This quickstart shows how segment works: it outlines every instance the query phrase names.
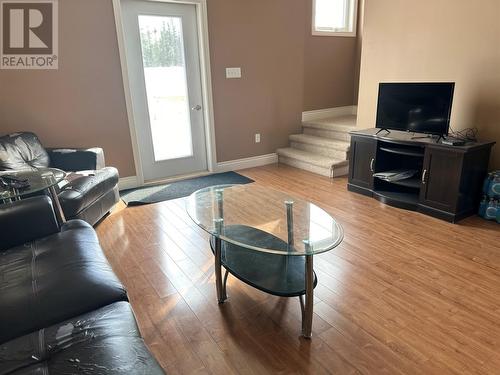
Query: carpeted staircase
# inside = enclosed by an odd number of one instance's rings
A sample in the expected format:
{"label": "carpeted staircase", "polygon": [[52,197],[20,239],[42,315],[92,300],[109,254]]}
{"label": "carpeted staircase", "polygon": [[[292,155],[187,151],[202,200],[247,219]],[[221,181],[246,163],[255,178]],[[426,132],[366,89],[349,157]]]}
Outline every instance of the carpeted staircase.
{"label": "carpeted staircase", "polygon": [[279,162],[285,164],[325,176],[334,177],[345,175],[348,173],[348,164],[350,141],[349,132],[355,129],[356,123],[356,115],[347,115],[345,116],[331,117],[318,120],[303,122],[303,133],[290,135],[290,147],[278,149],[277,152],[279,158]]}

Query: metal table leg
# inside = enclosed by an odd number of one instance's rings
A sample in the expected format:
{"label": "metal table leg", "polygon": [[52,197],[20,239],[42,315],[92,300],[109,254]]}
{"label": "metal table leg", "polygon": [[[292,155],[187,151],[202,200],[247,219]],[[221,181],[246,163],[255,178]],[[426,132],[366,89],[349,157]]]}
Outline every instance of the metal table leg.
{"label": "metal table leg", "polygon": [[51,196],[51,198],[55,206],[56,210],[56,215],[60,224],[66,223],[66,219],[59,200],[57,192],[54,185],[49,188],[49,192]]}
{"label": "metal table leg", "polygon": [[[215,247],[214,251],[215,255],[215,262],[214,266],[215,270],[216,282],[217,299],[219,304],[223,303],[227,298],[226,292],[227,270],[223,282],[222,275],[222,241],[219,236],[215,236]],[[223,193],[223,189],[216,189],[215,191],[217,206],[217,219],[214,220],[214,224],[216,231],[220,236],[224,231],[224,224]]]}
{"label": "metal table leg", "polygon": [[227,298],[225,285],[227,280],[227,270],[223,282],[222,275],[222,268],[221,257],[222,243],[221,239],[216,237],[215,240],[215,267],[216,285],[217,297],[218,303],[223,303]]}
{"label": "metal table leg", "polygon": [[302,325],[302,335],[306,338],[311,338],[312,334],[313,305],[314,293],[314,287],[313,255],[306,255],[305,272],[306,275],[305,280],[305,288],[306,292],[305,297],[305,302],[300,301],[303,306]]}

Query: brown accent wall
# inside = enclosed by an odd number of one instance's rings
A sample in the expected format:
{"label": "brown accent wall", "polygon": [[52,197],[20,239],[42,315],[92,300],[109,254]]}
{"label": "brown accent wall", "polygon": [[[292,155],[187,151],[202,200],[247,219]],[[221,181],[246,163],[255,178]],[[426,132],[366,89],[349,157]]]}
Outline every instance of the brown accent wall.
{"label": "brown accent wall", "polygon": [[[409,2],[394,0],[367,0],[365,7],[365,15],[361,69],[361,79],[358,109],[358,127],[362,128],[373,127],[375,122],[378,85],[380,81],[455,81],[456,85],[451,122],[451,126],[456,130],[474,126],[478,127],[480,139],[500,141],[500,24],[497,19],[500,12],[500,2],[495,0],[460,1],[452,0],[425,0]],[[494,148],[490,168],[500,168],[500,144]]]}
{"label": "brown accent wall", "polygon": [[[287,144],[289,134],[299,131],[303,104],[304,60],[304,14],[306,10],[306,2],[301,0],[210,0],[208,10],[217,151],[217,161],[224,161],[271,153]],[[242,79],[225,79],[225,67],[242,67]],[[254,133],[261,133],[261,143],[255,144]]]}
{"label": "brown accent wall", "polygon": [[[349,105],[354,103],[356,79],[356,38],[311,36],[312,0],[209,0],[208,5],[212,73],[214,96],[217,155],[218,162],[270,153],[288,144],[288,135],[300,131],[301,113],[305,111]],[[242,80],[225,80],[225,67],[242,66]],[[254,133],[261,133],[261,144],[254,144]]]}
{"label": "brown accent wall", "polygon": [[0,70],[0,134],[25,130],[36,132],[45,145],[51,147],[86,147],[98,145],[104,148],[107,163],[118,167],[122,176],[135,175],[135,170],[124,96],[112,5],[111,1],[95,0],[59,0],[59,69],[52,71],[22,70]]}
{"label": "brown accent wall", "polygon": [[305,23],[304,77],[304,101],[303,110],[308,111],[343,106],[354,105],[355,92],[358,80],[356,76],[359,69],[359,63],[357,63],[357,37],[317,36],[312,36],[312,0],[307,0],[305,17],[303,16],[296,21]]}
{"label": "brown accent wall", "polygon": [[[355,39],[335,37],[311,37],[311,0],[208,0],[209,25],[215,116],[217,158],[219,162],[275,152],[276,148],[288,145],[288,134],[300,131],[301,111],[353,104],[353,83],[355,51]],[[132,149],[126,111],[112,5],[111,0],[63,0],[59,2],[60,36],[60,56],[59,71],[0,71],[0,134],[24,130],[35,131],[47,146],[85,147],[98,145],[104,148],[108,164],[119,167],[121,177],[135,175]],[[242,66],[243,79],[225,80],[225,67]],[[254,143],[254,133],[261,133],[261,144]]]}

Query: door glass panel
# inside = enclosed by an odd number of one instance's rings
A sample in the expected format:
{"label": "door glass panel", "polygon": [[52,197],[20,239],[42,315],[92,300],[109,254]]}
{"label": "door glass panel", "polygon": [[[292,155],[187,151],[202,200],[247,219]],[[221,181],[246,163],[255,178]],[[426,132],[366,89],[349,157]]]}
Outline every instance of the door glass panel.
{"label": "door glass panel", "polygon": [[178,17],[139,15],[139,24],[147,100],[153,148],[155,161],[169,160],[193,155],[192,138],[187,85],[182,26],[182,19]]}

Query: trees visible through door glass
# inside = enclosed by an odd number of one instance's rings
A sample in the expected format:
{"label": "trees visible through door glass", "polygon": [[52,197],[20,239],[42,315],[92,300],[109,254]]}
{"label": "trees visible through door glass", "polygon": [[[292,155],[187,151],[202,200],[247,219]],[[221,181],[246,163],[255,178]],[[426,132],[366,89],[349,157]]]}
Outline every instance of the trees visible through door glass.
{"label": "trees visible through door glass", "polygon": [[187,88],[186,71],[182,27],[182,19],[178,17],[139,15],[139,25],[147,100],[154,156],[155,161],[160,161],[192,156],[193,152],[188,92]]}

